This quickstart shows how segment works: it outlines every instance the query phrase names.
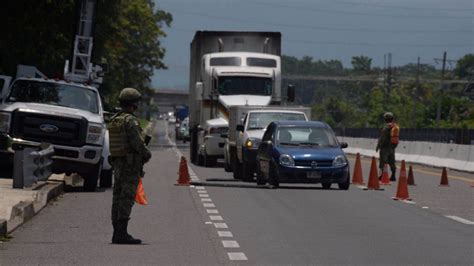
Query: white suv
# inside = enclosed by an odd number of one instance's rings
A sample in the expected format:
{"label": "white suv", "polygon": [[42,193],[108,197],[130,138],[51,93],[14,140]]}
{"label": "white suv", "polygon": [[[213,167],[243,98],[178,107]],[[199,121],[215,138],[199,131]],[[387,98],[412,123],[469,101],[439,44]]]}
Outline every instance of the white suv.
{"label": "white suv", "polygon": [[[112,169],[108,161],[108,133],[106,127],[101,99],[98,90],[94,87],[86,85],[51,79],[27,78],[20,78],[15,80],[7,90],[8,81],[7,77],[0,77],[5,83],[0,95],[0,133],[9,135],[13,140],[13,147],[30,146],[37,146],[42,142],[52,143],[55,151],[53,167],[53,173],[79,173],[84,179],[84,189],[88,191],[94,191],[100,178],[100,187],[110,187],[112,183]],[[10,152],[3,150],[4,154]]]}

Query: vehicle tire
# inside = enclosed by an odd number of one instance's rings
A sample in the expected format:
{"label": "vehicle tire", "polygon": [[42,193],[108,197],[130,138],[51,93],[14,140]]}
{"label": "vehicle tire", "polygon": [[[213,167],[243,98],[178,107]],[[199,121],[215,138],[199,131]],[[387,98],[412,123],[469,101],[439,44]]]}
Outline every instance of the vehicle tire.
{"label": "vehicle tire", "polygon": [[348,190],[350,186],[350,181],[349,174],[347,178],[344,182],[340,183],[338,183],[338,188],[341,190]]}
{"label": "vehicle tire", "polygon": [[96,190],[98,181],[100,177],[100,175],[102,171],[102,161],[98,161],[100,162],[98,164],[94,166],[93,171],[87,173],[81,174],[83,173],[79,174],[83,177],[84,182],[83,183],[83,190],[89,192],[93,192]]}
{"label": "vehicle tire", "polygon": [[333,183],[322,182],[324,183],[320,183],[322,184],[322,188],[325,189],[330,189],[332,184]]}
{"label": "vehicle tire", "polygon": [[100,177],[99,186],[102,188],[108,188],[112,187],[113,179],[113,170],[111,169],[107,170],[102,170]]}
{"label": "vehicle tire", "polygon": [[194,164],[198,164],[198,154],[197,133],[197,129],[196,127],[191,130],[190,147],[190,154],[191,162]]}
{"label": "vehicle tire", "polygon": [[242,177],[242,165],[238,160],[236,157],[233,162],[233,178],[235,179],[239,179],[239,181]]}
{"label": "vehicle tire", "polygon": [[254,172],[252,168],[253,167],[250,167],[249,163],[246,163],[244,158],[244,160],[242,164],[242,171],[241,169],[242,175],[242,180],[246,182],[253,182],[254,180]]}
{"label": "vehicle tire", "polygon": [[232,169],[230,165],[227,161],[228,160],[224,160],[224,168],[225,172],[232,172]]}
{"label": "vehicle tire", "polygon": [[278,188],[279,186],[279,175],[276,167],[273,162],[272,164],[271,162],[269,177],[268,183],[274,188]]}
{"label": "vehicle tire", "polygon": [[207,167],[214,167],[216,165],[217,161],[215,157],[214,156],[204,155],[204,166]]}
{"label": "vehicle tire", "polygon": [[198,166],[204,166],[204,162],[205,160],[203,155],[199,154],[197,157],[197,162],[196,162]]}

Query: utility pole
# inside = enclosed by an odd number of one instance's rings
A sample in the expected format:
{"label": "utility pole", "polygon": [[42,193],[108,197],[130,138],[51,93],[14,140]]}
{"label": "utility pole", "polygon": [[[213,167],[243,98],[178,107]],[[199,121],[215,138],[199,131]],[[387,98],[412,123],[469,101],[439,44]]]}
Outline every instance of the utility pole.
{"label": "utility pole", "polygon": [[420,61],[420,57],[418,57],[417,60],[416,80],[415,88],[413,89],[412,94],[413,109],[412,110],[412,128],[416,128],[416,101],[420,85],[420,66],[421,68]]}
{"label": "utility pole", "polygon": [[437,102],[436,124],[438,127],[440,122],[441,116],[441,105],[442,99],[444,92],[444,80],[445,76],[446,60],[447,53],[446,50],[443,54],[442,64],[442,68],[440,84],[440,93]]}
{"label": "utility pole", "polygon": [[392,88],[392,67],[391,69],[392,63],[392,54],[390,53],[388,53],[387,58],[387,93],[389,96]]}

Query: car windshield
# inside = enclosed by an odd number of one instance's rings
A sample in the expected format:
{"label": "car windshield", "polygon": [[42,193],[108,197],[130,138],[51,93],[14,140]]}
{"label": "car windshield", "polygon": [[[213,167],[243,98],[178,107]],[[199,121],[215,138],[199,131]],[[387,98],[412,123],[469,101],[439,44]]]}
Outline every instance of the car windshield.
{"label": "car windshield", "polygon": [[320,127],[287,126],[289,127],[280,127],[278,130],[276,135],[277,145],[282,146],[288,146],[286,145],[295,146],[322,147],[333,147],[337,146],[337,141],[335,137],[333,132],[326,128]]}
{"label": "car windshield", "polygon": [[219,94],[224,95],[239,95],[243,94],[258,95],[272,95],[272,78],[247,77],[232,77],[220,77],[218,83],[218,88]]}
{"label": "car windshield", "polygon": [[20,80],[15,82],[11,89],[10,93],[7,99],[7,102],[27,102],[48,104],[84,110],[94,113],[98,113],[98,104],[97,95],[95,91],[85,88],[72,85],[54,83],[52,82],[46,82],[27,80]]}
{"label": "car windshield", "polygon": [[265,129],[272,121],[277,121],[288,120],[292,121],[294,120],[305,121],[306,117],[301,113],[290,113],[268,112],[257,112],[249,114],[249,121],[247,125],[247,130]]}

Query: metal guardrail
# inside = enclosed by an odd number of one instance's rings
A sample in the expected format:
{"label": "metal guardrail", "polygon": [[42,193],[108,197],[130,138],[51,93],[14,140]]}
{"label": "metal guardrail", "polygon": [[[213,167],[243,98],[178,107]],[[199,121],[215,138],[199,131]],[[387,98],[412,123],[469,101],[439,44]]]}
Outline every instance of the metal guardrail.
{"label": "metal guardrail", "polygon": [[54,149],[51,143],[37,147],[15,147],[13,177],[13,188],[18,188],[31,187],[35,182],[47,180],[52,173],[52,165],[53,161],[52,158],[54,154]]}
{"label": "metal guardrail", "polygon": [[[474,129],[438,129],[440,128],[424,129],[402,128],[400,130],[400,140],[405,141],[421,141],[441,143],[447,143],[471,145],[474,144]],[[377,139],[380,133],[380,129],[374,128],[335,128],[334,130],[337,136],[341,136],[359,138],[368,138]]]}

